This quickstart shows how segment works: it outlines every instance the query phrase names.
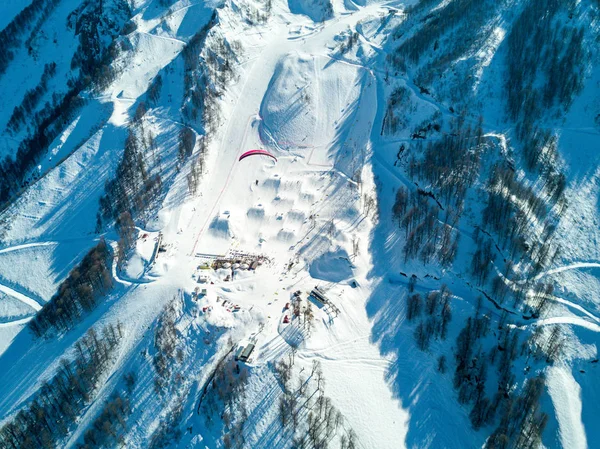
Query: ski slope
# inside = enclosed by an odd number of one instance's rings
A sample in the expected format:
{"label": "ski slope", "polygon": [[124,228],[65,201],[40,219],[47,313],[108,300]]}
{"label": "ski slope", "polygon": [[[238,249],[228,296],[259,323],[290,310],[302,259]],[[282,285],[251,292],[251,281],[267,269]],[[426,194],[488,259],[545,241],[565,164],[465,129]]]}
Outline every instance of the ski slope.
{"label": "ski slope", "polygon": [[[120,322],[126,331],[113,364],[61,447],[76,448],[113,393],[123,388],[123,375],[134,371],[139,379],[132,398],[132,415],[124,446],[144,449],[176,402],[184,404],[178,427],[183,435],[170,448],[224,448],[219,428],[208,424],[198,413],[200,395],[222,357],[249,341],[257,345],[249,363],[248,418],[244,434],[247,448],[290,448],[292,439],[280,429],[278,403],[283,391],[272,367],[293,355],[295,380],[321,363],[326,393],[343,416],[343,428],[355,430],[360,449],[442,448],[455,449],[483,447],[491,428],[472,429],[467,408],[457,402],[450,371],[438,373],[436,357],[443,353],[452,367],[454,338],[436,343],[429,354],[416,349],[412,329],[406,319],[407,273],[419,275],[418,292],[438,291],[444,282],[452,291],[453,320],[449,335],[457,335],[481,295],[469,280],[467,253],[472,252],[474,217],[483,206],[477,201],[467,207],[466,219],[452,226],[461,236],[461,255],[453,269],[403,260],[400,248],[405,239],[390,213],[396,189],[403,185],[416,192],[417,187],[396,160],[399,146],[412,141],[412,128],[437,113],[447,121],[458,115],[449,105],[422,91],[411,74],[387,72],[386,57],[392,25],[406,19],[400,11],[413,2],[334,1],[331,19],[310,1],[275,1],[267,23],[252,22],[247,11],[265,6],[252,0],[218,3],[179,0],[164,8],[158,1],[133,1],[134,31],[129,39],[131,46],[118,77],[102,92],[89,93],[88,104],[73,118],[39,166],[43,176],[0,216],[0,270],[0,424],[8,421],[58,368],[61,357],[75,354],[74,344],[90,327]],[[164,85],[158,103],[150,107],[142,123],[156,138],[156,148],[163,165],[164,197],[137,233],[135,250],[123,268],[112,265],[113,289],[100,306],[62,337],[35,340],[25,326],[52,296],[73,267],[101,237],[116,251],[118,236],[111,228],[100,236],[95,233],[96,213],[105,182],[113,177],[135,109],[146,97],[148,86],[160,73]],[[570,331],[565,360],[543,369],[548,381],[543,406],[552,413],[544,447],[587,448],[597,441],[598,394],[597,345],[600,328],[600,298],[592,283],[600,264],[580,246],[589,223],[575,230],[561,221],[568,249],[565,258],[536,276],[534,280],[567,280],[548,298],[555,306],[549,315],[528,321],[519,317],[515,326],[525,332],[560,324]],[[189,193],[186,178],[191,163],[177,161],[179,131],[186,121],[181,112],[185,68],[182,53],[188,41],[208,20],[215,5],[220,18],[210,38],[228,45],[239,41],[241,50],[231,62],[237,73],[218,99],[222,119],[209,144],[204,170],[195,196]],[[185,342],[183,364],[175,366],[181,382],[165,397],[155,393],[152,357],[160,314],[170,302],[177,304],[176,334]],[[391,83],[407,88],[410,114],[404,127],[393,136],[383,136],[381,130]],[[334,307],[311,302],[315,317],[309,330],[290,314],[287,305],[297,290],[305,297],[318,284]],[[505,34],[499,27],[483,45],[476,77],[483,81]],[[508,124],[485,120],[485,137],[497,142],[503,154],[509,152]],[[239,255],[265,258],[256,269],[240,266],[204,269],[217,259]],[[254,155],[239,162],[239,156],[250,149],[266,149],[278,160]],[[600,215],[591,200],[581,207],[587,221]],[[500,321],[501,311],[485,301],[481,310]],[[351,50],[341,51],[341,45],[356,31],[357,42]],[[376,197],[375,210],[369,210],[368,196]],[[577,203],[568,218],[579,219]],[[526,367],[518,365],[518,384]],[[198,288],[206,288],[206,295],[195,296]],[[340,446],[337,436],[329,447]]]}

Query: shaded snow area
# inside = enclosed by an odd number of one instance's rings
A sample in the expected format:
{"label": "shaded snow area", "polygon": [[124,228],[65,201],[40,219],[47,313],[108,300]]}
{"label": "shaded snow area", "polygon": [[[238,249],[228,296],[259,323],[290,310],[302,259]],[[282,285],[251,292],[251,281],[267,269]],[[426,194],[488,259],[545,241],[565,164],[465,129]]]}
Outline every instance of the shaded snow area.
{"label": "shaded snow area", "polygon": [[[0,369],[0,447],[15,448],[349,449],[594,448],[600,439],[600,371],[597,346],[600,333],[600,55],[596,47],[599,12],[597,2],[568,0],[561,7],[548,0],[482,1],[250,0],[220,1],[174,0],[16,0],[0,6],[2,29],[28,5],[33,4],[10,43],[0,42],[0,54],[12,54],[0,75],[0,177]],[[540,10],[541,38],[563,49],[553,61],[542,60],[519,88],[526,99],[508,108],[509,62],[519,48],[512,30],[533,6]],[[543,90],[547,72],[556,78],[569,67],[577,67],[572,98],[555,84]],[[570,46],[560,47],[559,39],[558,23]],[[583,31],[569,35],[575,22]],[[239,159],[251,149],[263,152]]]}

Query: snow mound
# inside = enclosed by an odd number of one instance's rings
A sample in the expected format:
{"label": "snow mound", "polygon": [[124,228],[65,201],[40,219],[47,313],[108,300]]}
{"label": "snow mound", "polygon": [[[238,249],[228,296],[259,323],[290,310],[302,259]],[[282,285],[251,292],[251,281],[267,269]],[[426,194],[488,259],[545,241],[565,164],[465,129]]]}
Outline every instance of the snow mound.
{"label": "snow mound", "polygon": [[265,211],[263,206],[259,204],[259,205],[256,206],[251,208],[247,211],[247,215],[249,219],[258,220],[263,220],[265,216]]}
{"label": "snow mound", "polygon": [[353,274],[351,265],[349,261],[347,252],[342,249],[338,249],[337,251],[324,253],[313,261],[310,265],[309,274],[314,278],[329,282],[340,282],[351,278]]}
{"label": "snow mound", "polygon": [[322,22],[332,17],[333,15],[333,8],[330,0],[288,0],[288,7],[292,13],[305,15],[309,17],[315,22]]}
{"label": "snow mound", "polygon": [[212,221],[209,228],[209,231],[213,236],[223,238],[229,238],[233,237],[233,233],[231,229],[230,223],[228,219],[224,217],[220,217],[216,216]]}
{"label": "snow mound", "polygon": [[297,149],[309,149],[315,147],[327,147],[336,134],[337,125],[348,106],[356,101],[360,93],[357,78],[358,67],[346,64],[335,64],[328,58],[321,56],[313,56],[294,53],[286,56],[279,62],[271,79],[270,87],[262,102],[260,110],[261,121],[259,129],[262,140],[284,150]]}
{"label": "snow mound", "polygon": [[276,175],[272,176],[274,177],[267,178],[264,182],[263,187],[268,190],[271,190],[276,192],[279,188],[281,184],[281,179]]}
{"label": "snow mound", "polygon": [[295,233],[291,230],[287,229],[282,229],[278,232],[277,236],[277,240],[278,240],[282,242],[294,242],[296,237]]}
{"label": "snow mound", "polygon": [[291,222],[302,223],[306,218],[306,214],[304,211],[298,210],[290,210],[286,215],[286,217],[287,221]]}

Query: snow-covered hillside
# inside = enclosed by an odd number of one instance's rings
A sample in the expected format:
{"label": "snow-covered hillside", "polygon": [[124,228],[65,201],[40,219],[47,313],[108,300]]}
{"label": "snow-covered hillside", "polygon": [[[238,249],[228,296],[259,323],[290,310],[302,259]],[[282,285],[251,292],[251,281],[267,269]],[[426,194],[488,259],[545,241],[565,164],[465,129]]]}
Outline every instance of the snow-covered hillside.
{"label": "snow-covered hillside", "polygon": [[[132,448],[585,448],[597,445],[600,395],[597,346],[600,329],[600,101],[599,3],[594,0],[331,1],[327,0],[30,0],[1,5],[0,90],[5,100],[0,114],[0,448]],[[257,148],[269,154],[242,155]]]}

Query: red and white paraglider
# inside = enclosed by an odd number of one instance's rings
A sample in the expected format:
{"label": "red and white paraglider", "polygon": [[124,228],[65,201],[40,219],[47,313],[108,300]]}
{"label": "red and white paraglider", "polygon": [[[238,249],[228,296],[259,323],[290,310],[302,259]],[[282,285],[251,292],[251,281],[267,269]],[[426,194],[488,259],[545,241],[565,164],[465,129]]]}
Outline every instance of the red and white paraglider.
{"label": "red and white paraglider", "polygon": [[270,157],[276,161],[274,162],[277,162],[277,158],[266,150],[262,150],[254,149],[256,150],[251,150],[244,153],[240,156],[238,161],[241,161],[246,158],[252,156],[266,156]]}

